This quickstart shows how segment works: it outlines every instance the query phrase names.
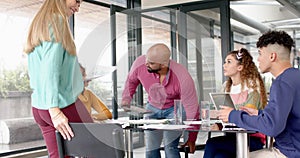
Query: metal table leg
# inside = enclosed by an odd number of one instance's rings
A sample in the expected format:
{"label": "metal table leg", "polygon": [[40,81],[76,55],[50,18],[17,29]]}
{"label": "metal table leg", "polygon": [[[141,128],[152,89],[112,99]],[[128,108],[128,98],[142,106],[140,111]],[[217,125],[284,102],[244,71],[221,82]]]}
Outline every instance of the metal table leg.
{"label": "metal table leg", "polygon": [[132,137],[132,133],[130,128],[126,128],[128,129],[125,129],[125,144],[126,148],[127,158],[133,158],[133,150]]}
{"label": "metal table leg", "polygon": [[236,135],[236,157],[239,158],[249,158],[249,152],[248,137],[248,133],[244,132],[237,132]]}

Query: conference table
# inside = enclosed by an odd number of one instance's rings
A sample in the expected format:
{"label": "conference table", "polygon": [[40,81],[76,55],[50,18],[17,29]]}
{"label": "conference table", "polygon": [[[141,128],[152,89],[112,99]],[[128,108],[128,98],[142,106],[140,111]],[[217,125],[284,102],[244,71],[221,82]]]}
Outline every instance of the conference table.
{"label": "conference table", "polygon": [[[116,123],[121,124],[124,130],[125,140],[125,147],[127,158],[133,158],[133,154],[132,133],[134,131],[157,130],[171,130],[186,131],[209,132],[216,132],[235,133],[236,135],[236,157],[239,158],[248,158],[249,156],[249,147],[248,142],[249,134],[256,133],[256,131],[252,131],[246,130],[240,128],[236,128],[221,130],[213,130],[209,128],[202,128],[201,126],[202,122],[200,121],[184,121],[184,124],[176,125],[177,124],[172,124],[172,120],[167,119],[159,120],[147,120],[143,119],[139,120],[126,120],[121,119],[123,120],[113,120],[105,121],[105,123]],[[194,129],[191,125],[199,125],[199,129]],[[211,124],[218,122],[218,120],[211,120]],[[140,125],[138,126],[131,126],[133,125]]]}
{"label": "conference table", "polygon": [[[217,132],[230,133],[234,133],[236,136],[236,157],[239,158],[248,158],[249,156],[249,144],[248,142],[249,138],[249,134],[252,134],[257,133],[256,131],[246,130],[242,128],[240,128],[236,126],[232,123],[220,123],[223,121],[219,120],[210,120],[210,123],[211,125],[217,123],[223,124],[223,129],[221,130],[215,130],[208,127],[205,127],[201,126],[202,124],[202,121],[184,121],[184,124],[191,125],[196,124],[200,125],[200,128],[199,128],[198,132]],[[188,128],[188,131],[196,131],[194,130],[189,130]],[[229,127],[226,127],[227,126]]]}

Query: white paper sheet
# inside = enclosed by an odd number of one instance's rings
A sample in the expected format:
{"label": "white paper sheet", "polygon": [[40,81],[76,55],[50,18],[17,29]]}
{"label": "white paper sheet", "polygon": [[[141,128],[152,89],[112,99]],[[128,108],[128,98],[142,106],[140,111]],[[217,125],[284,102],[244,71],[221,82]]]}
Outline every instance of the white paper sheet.
{"label": "white paper sheet", "polygon": [[[194,125],[192,124],[197,125],[201,125],[202,123],[202,121],[184,121],[183,120],[184,124],[189,125],[189,124]],[[223,122],[220,120],[210,120],[210,124],[221,123]]]}
{"label": "white paper sheet", "polygon": [[159,124],[155,125],[151,124],[152,125],[148,125],[140,126],[140,128],[147,129],[158,129],[169,130],[184,129],[189,128],[192,126],[184,125],[173,125]]}
{"label": "white paper sheet", "polygon": [[144,119],[136,120],[122,119],[122,120],[120,119],[118,120],[109,120],[97,121],[95,122],[102,123],[109,123],[124,124],[166,124],[170,123],[171,119]]}
{"label": "white paper sheet", "polygon": [[128,120],[130,124],[167,124],[171,121],[168,119],[142,119],[138,120]]}

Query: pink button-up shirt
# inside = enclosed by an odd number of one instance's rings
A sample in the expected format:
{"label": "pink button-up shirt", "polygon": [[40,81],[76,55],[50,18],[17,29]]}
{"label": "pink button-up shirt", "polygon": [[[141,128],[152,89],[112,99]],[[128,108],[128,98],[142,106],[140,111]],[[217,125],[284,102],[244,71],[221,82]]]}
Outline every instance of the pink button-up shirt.
{"label": "pink button-up shirt", "polygon": [[192,78],[186,68],[172,60],[170,60],[169,71],[166,77],[161,84],[159,74],[153,73],[149,73],[145,64],[146,60],[146,56],[142,55],[137,58],[134,62],[129,73],[126,81],[124,90],[122,96],[122,102],[130,103],[138,85],[141,83],[148,94],[148,99],[149,103],[155,107],[160,109],[164,109],[172,107],[174,103],[174,99],[181,99],[183,105],[186,112],[187,120],[199,120],[199,110],[198,99],[193,79]]}

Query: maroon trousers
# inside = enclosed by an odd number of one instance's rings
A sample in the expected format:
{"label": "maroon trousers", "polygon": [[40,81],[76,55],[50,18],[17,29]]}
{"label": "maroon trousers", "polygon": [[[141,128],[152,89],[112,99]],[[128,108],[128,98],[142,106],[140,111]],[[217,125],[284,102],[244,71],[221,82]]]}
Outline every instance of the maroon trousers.
{"label": "maroon trousers", "polygon": [[[42,110],[32,107],[33,115],[35,120],[39,126],[42,132],[48,151],[49,157],[52,158],[59,158],[58,150],[55,133],[55,129],[51,120],[50,114],[49,114],[48,110]],[[93,120],[85,107],[82,102],[78,99],[76,99],[78,100],[74,103],[65,108],[61,109],[61,110],[67,118],[68,118],[69,122],[93,122]]]}

